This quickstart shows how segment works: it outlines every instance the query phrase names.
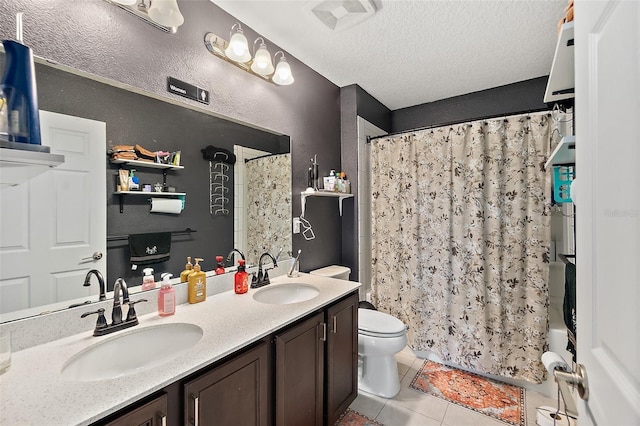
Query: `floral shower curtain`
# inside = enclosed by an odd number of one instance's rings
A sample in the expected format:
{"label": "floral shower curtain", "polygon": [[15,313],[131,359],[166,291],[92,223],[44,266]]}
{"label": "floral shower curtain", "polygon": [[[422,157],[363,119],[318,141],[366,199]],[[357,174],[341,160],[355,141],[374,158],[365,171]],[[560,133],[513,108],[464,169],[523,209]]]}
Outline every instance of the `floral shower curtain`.
{"label": "floral shower curtain", "polygon": [[290,221],[292,205],[291,192],[291,154],[276,154],[250,160],[246,163],[247,231],[247,241],[245,254],[248,264],[258,265],[259,255],[265,252],[269,252],[275,256],[282,247],[284,253],[291,250],[292,235]]}
{"label": "floral shower curtain", "polygon": [[372,225],[372,301],[381,309],[401,319],[408,327],[409,344],[415,350],[434,352],[444,360],[475,371],[541,383],[546,371],[539,359],[547,347],[550,214],[546,199],[550,191],[550,176],[543,168],[549,150],[551,119],[547,113],[536,113],[437,128],[373,140],[371,149]]}

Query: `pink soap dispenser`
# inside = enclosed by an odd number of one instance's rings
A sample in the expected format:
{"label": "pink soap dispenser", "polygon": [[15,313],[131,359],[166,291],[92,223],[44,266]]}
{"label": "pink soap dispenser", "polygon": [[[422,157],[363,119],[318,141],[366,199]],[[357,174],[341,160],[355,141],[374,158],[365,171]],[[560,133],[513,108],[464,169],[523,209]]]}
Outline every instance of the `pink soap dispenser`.
{"label": "pink soap dispenser", "polygon": [[175,290],[172,286],[170,280],[173,274],[169,273],[164,273],[160,276],[162,277],[161,287],[158,296],[158,314],[161,316],[169,316],[175,314]]}

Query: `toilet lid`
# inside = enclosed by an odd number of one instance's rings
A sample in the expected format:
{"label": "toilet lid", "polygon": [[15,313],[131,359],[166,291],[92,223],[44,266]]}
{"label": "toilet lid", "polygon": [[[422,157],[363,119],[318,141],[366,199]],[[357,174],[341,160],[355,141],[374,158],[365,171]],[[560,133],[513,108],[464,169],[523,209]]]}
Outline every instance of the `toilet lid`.
{"label": "toilet lid", "polygon": [[358,329],[368,334],[375,334],[379,335],[384,334],[398,334],[406,331],[405,325],[398,319],[388,314],[378,311],[359,308],[358,316]]}

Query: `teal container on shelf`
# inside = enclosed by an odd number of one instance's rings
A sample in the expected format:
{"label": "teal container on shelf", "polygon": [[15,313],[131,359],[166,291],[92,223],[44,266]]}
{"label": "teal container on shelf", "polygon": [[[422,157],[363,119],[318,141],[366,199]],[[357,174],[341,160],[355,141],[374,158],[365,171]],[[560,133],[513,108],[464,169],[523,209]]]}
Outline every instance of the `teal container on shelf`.
{"label": "teal container on shelf", "polygon": [[571,198],[571,184],[575,176],[573,166],[553,166],[553,192],[554,200],[557,204],[574,202]]}

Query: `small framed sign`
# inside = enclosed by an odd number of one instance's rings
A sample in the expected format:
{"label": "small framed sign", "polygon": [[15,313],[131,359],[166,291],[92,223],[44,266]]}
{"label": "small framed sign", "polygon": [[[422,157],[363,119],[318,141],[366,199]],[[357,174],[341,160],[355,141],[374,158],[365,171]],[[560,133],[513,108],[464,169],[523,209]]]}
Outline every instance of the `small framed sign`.
{"label": "small framed sign", "polygon": [[210,102],[209,93],[210,92],[206,90],[193,85],[182,81],[172,77],[167,77],[167,88],[168,92],[194,100],[208,105]]}

